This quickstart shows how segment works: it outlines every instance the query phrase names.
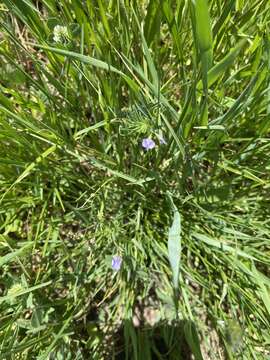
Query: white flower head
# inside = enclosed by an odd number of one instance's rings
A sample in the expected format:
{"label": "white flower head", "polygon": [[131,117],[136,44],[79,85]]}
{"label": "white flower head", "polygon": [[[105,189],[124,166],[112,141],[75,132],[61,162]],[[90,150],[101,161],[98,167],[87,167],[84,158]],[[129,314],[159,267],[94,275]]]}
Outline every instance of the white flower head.
{"label": "white flower head", "polygon": [[66,26],[57,25],[54,27],[53,34],[53,40],[56,42],[65,42],[69,37],[69,35],[68,30]]}

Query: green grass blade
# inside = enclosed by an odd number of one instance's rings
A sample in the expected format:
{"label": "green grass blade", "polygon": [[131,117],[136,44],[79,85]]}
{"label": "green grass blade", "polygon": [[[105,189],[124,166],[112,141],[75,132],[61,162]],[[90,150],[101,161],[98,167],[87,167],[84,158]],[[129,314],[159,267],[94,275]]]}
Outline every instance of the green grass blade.
{"label": "green grass blade", "polygon": [[8,301],[13,300],[13,299],[23,295],[28,294],[32,292],[41,288],[42,288],[46,287],[52,283],[52,281],[47,281],[47,282],[36,285],[20,291],[10,295],[5,295],[7,296],[0,297],[0,304],[6,301]]}
{"label": "green grass blade", "polygon": [[211,86],[224,75],[225,71],[231,66],[236,59],[239,53],[244,46],[247,42],[247,40],[243,38],[235,47],[235,48],[230,51],[228,55],[227,55],[210,69],[208,73],[208,84],[209,88]]}
{"label": "green grass blade", "polygon": [[194,356],[195,360],[204,360],[204,358],[203,358],[200,346],[200,342],[198,334],[194,323],[190,321],[187,321],[184,325],[184,331],[186,340]]}
{"label": "green grass blade", "polygon": [[112,66],[106,62],[99,60],[89,56],[83,55],[81,53],[77,53],[75,52],[53,47],[45,46],[38,44],[31,44],[34,46],[47,51],[75,60],[77,60],[81,62],[98,68],[117,73],[118,74],[124,75],[121,71]]}
{"label": "green grass blade", "polygon": [[160,35],[161,13],[159,3],[155,0],[150,0],[147,9],[147,13],[145,18],[144,35],[148,45],[150,46],[151,44],[155,39],[155,38],[160,36]]}
{"label": "green grass blade", "polygon": [[255,260],[257,259],[253,256],[237,248],[235,248],[227,244],[223,241],[220,241],[210,237],[207,235],[199,233],[194,233],[196,232],[192,233],[192,236],[199,240],[204,242],[209,245],[222,251],[230,253],[234,255],[237,255],[251,260]]}
{"label": "green grass blade", "polygon": [[175,290],[178,290],[179,286],[180,258],[181,260],[181,220],[179,211],[177,209],[173,203],[172,202],[173,208],[173,215],[174,213],[172,225],[169,230],[168,239],[168,255],[171,268],[173,277],[173,286]]}
{"label": "green grass blade", "polygon": [[14,260],[18,257],[25,254],[30,247],[34,244],[30,242],[23,246],[19,249],[5,255],[0,257],[0,267],[4,266],[3,265],[8,263]]}
{"label": "green grass blade", "polygon": [[209,59],[209,64],[211,64],[212,48],[212,39],[211,24],[208,6],[208,1],[206,0],[192,0],[192,1],[194,8],[195,19],[196,33],[196,39],[198,43],[199,49],[201,53],[208,53]]}

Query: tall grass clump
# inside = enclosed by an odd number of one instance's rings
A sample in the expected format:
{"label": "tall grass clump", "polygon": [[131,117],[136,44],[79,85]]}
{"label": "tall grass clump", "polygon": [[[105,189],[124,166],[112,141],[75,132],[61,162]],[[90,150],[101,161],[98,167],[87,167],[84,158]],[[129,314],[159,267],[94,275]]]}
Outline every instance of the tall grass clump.
{"label": "tall grass clump", "polygon": [[265,0],[80,0],[2,0],[0,7],[0,331],[0,359],[137,359],[270,359],[270,277],[270,207],[269,186],[270,72],[269,2]]}

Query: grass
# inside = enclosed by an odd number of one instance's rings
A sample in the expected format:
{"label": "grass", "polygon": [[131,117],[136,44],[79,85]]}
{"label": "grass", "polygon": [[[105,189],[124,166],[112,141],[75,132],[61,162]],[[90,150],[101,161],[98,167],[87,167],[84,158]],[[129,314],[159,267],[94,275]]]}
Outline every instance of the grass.
{"label": "grass", "polygon": [[[2,0],[0,11],[1,28],[0,43],[0,281],[0,359],[196,359],[269,359],[270,336],[269,267],[270,263],[269,186],[269,127],[270,123],[269,60],[270,50],[268,1],[216,0],[143,0],[139,1],[115,0],[54,1]],[[122,256],[123,262],[120,272],[112,271],[111,262],[113,255]],[[141,145],[143,138],[153,138],[157,147],[146,152]],[[162,137],[167,144],[159,144]]]}

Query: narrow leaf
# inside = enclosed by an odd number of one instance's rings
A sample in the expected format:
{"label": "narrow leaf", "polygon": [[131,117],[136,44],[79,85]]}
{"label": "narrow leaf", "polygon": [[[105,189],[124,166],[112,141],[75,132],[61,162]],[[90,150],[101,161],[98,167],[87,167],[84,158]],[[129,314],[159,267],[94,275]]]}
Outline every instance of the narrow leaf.
{"label": "narrow leaf", "polygon": [[201,351],[199,337],[194,323],[190,321],[187,321],[184,325],[184,331],[186,340],[195,358],[195,360],[203,360],[203,357]]}
{"label": "narrow leaf", "polygon": [[33,244],[31,241],[24,246],[19,249],[5,255],[1,257],[0,258],[0,267],[1,267],[5,264],[12,261],[18,257],[19,257],[25,253]]}
{"label": "narrow leaf", "polygon": [[240,51],[246,43],[247,39],[243,39],[237,44],[235,48],[231,50],[231,52],[227,55],[219,62],[213,67],[212,67],[208,73],[208,85],[209,87],[223,75],[224,75],[225,71],[232,65],[238,55]]}
{"label": "narrow leaf", "polygon": [[94,66],[105,70],[114,72],[119,74],[124,75],[121,71],[112,66],[106,62],[99,60],[89,56],[83,55],[82,54],[54,47],[45,46],[38,44],[31,44],[36,47],[53,53],[64,56],[71,59],[80,61],[80,62]]}
{"label": "narrow leaf", "polygon": [[170,229],[169,228],[168,245],[168,253],[170,265],[172,270],[173,278],[173,285],[175,289],[178,289],[179,275],[180,267],[181,245],[181,223],[180,214],[174,204],[173,203],[174,212],[174,216],[172,225]]}
{"label": "narrow leaf", "polygon": [[33,291],[34,291],[47,286],[51,284],[53,282],[51,281],[47,281],[49,282],[42,283],[25,289],[15,294],[9,295],[3,296],[5,297],[0,297],[0,304],[5,301],[10,301],[12,299],[16,298],[16,297],[24,295],[32,292]]}

